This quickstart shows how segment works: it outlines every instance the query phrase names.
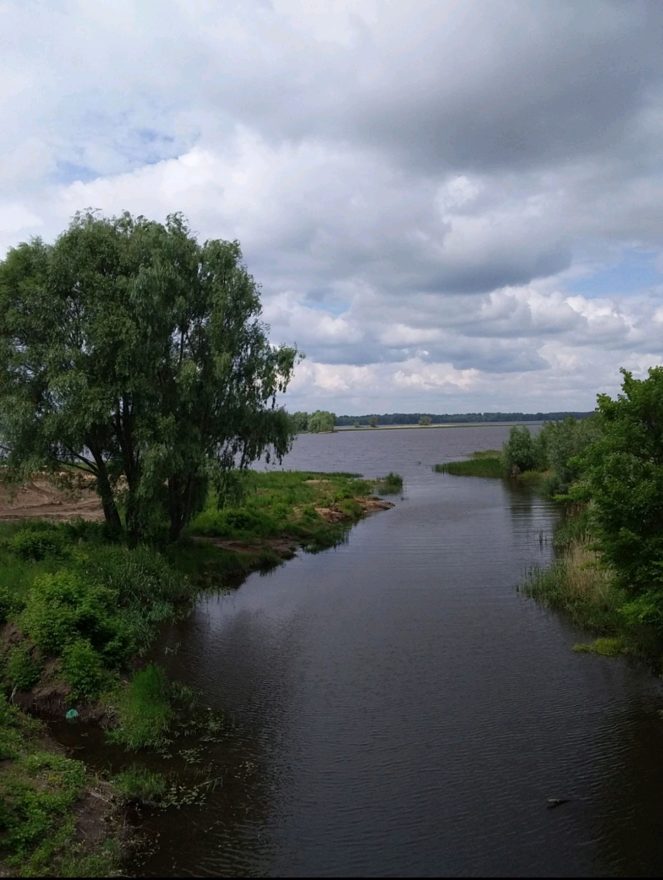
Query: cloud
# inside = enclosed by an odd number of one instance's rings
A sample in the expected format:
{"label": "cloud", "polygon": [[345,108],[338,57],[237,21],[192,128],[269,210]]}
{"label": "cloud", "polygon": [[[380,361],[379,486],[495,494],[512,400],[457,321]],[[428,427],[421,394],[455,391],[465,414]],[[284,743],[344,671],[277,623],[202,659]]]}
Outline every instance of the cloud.
{"label": "cloud", "polygon": [[306,354],[288,399],[311,410],[323,401],[339,410],[590,408],[598,389],[616,390],[620,364],[640,370],[660,359],[663,267],[663,4],[646,0],[531,3],[515,0],[364,2],[284,0],[216,3],[211,0],[95,3],[67,0],[58,4],[0,3],[0,92],[4,109],[0,143],[0,250],[34,235],[54,238],[75,211],[92,205],[112,214],[125,209],[157,218],[182,210],[199,236],[239,239],[249,268],[262,285],[265,317],[277,342],[295,342]]}

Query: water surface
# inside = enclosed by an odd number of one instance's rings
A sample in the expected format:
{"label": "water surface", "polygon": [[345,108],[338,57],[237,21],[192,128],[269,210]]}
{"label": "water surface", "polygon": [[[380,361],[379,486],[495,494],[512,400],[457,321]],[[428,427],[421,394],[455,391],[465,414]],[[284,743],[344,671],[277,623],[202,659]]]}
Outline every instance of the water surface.
{"label": "water surface", "polygon": [[[161,835],[159,850],[138,870],[151,875],[385,876],[420,875],[657,875],[663,866],[662,725],[656,714],[663,701],[659,680],[621,660],[574,654],[569,647],[583,635],[518,593],[517,586],[531,566],[547,564],[551,556],[550,533],[556,514],[549,503],[497,481],[434,474],[432,464],[503,444],[509,428],[494,426],[304,435],[283,466],[299,469],[355,471],[373,477],[394,469],[406,478],[404,495],[395,508],[360,522],[340,547],[315,555],[302,555],[266,575],[253,574],[235,593],[202,598],[189,619],[172,627],[162,647],[172,674],[203,691],[211,707],[225,710],[232,730],[213,755],[224,767],[224,786],[213,793],[206,806],[151,817],[146,829]],[[570,802],[550,811],[548,797],[568,798]]]}

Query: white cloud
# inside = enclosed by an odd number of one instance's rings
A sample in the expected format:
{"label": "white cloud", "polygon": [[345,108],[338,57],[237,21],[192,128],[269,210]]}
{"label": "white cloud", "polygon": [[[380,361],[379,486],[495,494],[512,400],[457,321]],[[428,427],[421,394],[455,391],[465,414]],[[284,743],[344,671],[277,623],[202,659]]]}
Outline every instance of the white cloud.
{"label": "white cloud", "polygon": [[65,0],[57,4],[0,2],[0,98],[3,108],[0,221],[0,250],[36,234],[54,238],[75,211],[91,206],[113,214],[125,209],[157,218],[181,210],[201,237],[239,238],[250,270],[263,285],[264,314],[276,342],[296,342],[306,353],[288,398],[310,409],[323,400],[337,410],[590,408],[598,388],[616,389],[621,364],[639,371],[659,359],[663,285],[649,282],[621,294],[619,273],[592,297],[568,292],[574,280],[615,269],[624,253],[645,249],[661,262],[663,227],[663,60],[658,39],[663,7],[655,3],[618,4],[589,0],[581,7],[504,0],[476,3],[278,0],[250,2]]}

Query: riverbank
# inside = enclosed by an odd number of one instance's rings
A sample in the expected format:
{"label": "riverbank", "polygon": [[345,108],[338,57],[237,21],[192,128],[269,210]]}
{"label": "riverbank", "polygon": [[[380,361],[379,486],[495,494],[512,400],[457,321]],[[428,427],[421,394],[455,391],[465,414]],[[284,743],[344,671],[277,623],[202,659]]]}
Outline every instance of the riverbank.
{"label": "riverbank", "polygon": [[602,555],[593,529],[591,502],[576,503],[566,494],[554,494],[562,481],[552,468],[543,467],[510,474],[506,466],[504,453],[497,450],[474,451],[472,458],[435,465],[434,471],[453,475],[513,480],[529,486],[544,497],[557,503],[562,516],[553,536],[556,558],[548,568],[532,570],[521,587],[522,593],[548,607],[562,613],[576,625],[595,637],[592,641],[575,644],[574,650],[606,656],[629,655],[640,658],[658,670],[663,669],[663,654],[661,648],[659,611],[650,601],[630,598],[621,585],[617,574]]}
{"label": "riverbank", "polygon": [[[88,519],[76,518],[76,497],[39,480],[17,496],[4,496],[0,511],[0,653],[0,739],[3,770],[0,793],[0,875],[103,876],[119,871],[122,845],[114,823],[126,801],[151,801],[165,808],[202,796],[215,779],[172,779],[135,765],[143,751],[164,748],[173,740],[180,766],[187,766],[196,737],[212,741],[221,722],[202,711],[197,697],[167,680],[162,670],[145,659],[163,623],[186,614],[200,590],[235,587],[251,571],[275,566],[301,548],[313,552],[341,542],[352,525],[366,515],[393,506],[372,493],[386,487],[348,474],[248,472],[235,503],[219,508],[214,497],[191,524],[184,539],[176,545],[130,550],[108,541],[85,487],[78,496]],[[65,758],[43,728],[28,716],[103,727],[108,742],[126,751],[126,764],[113,779],[101,781],[80,762]],[[15,514],[37,507],[43,517],[45,502],[53,518],[29,520]],[[83,808],[99,801],[104,810]]]}

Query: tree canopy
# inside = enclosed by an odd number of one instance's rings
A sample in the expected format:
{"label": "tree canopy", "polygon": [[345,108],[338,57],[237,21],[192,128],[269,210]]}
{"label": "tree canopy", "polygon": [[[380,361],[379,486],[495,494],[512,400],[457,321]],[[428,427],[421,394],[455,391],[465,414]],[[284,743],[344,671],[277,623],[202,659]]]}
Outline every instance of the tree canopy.
{"label": "tree canopy", "polygon": [[649,368],[647,379],[635,379],[630,372],[623,370],[622,392],[615,400],[602,393],[597,399],[601,433],[584,454],[582,479],[576,489],[576,496],[590,498],[602,548],[607,559],[615,568],[627,588],[636,593],[654,588],[660,592],[663,588],[663,366]]}
{"label": "tree canopy", "polygon": [[198,243],[181,214],[170,215],[163,224],[125,213],[110,219],[88,212],[79,214],[51,246],[36,238],[11,250],[0,266],[0,428],[7,464],[14,474],[24,475],[39,467],[76,466],[94,475],[108,525],[115,531],[125,527],[130,543],[138,542],[158,521],[168,520],[171,539],[176,538],[192,515],[200,509],[212,480],[221,492],[228,474],[266,454],[284,455],[293,437],[288,416],[275,402],[291,378],[297,351],[289,347],[272,347],[260,317],[259,287],[246,269],[238,243],[219,240]]}
{"label": "tree canopy", "polygon": [[333,432],[335,424],[336,418],[335,414],[329,411],[316,410],[313,414],[303,411],[297,411],[289,415],[292,428],[295,433],[301,433],[308,432],[312,433],[325,432]]}

